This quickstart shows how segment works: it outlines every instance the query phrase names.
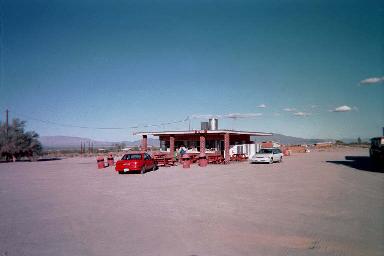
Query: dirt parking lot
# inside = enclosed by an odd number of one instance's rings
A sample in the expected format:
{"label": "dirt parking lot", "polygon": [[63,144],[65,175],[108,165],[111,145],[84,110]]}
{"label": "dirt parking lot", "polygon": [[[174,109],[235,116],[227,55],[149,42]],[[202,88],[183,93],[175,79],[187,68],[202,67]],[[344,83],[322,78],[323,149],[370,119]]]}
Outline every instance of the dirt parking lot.
{"label": "dirt parking lot", "polygon": [[96,159],[78,158],[39,162],[0,163],[0,256],[14,256],[31,255],[41,256],[78,255],[155,255],[200,256],[223,255],[336,255],[355,256],[384,255],[384,174],[369,163],[367,149],[340,149],[329,152],[314,152],[286,157],[282,163],[254,165],[246,163],[234,163],[226,166],[216,165],[200,168],[195,165],[190,169],[184,169],[180,166],[160,169],[143,175],[118,175],[112,167],[101,170],[96,169]]}

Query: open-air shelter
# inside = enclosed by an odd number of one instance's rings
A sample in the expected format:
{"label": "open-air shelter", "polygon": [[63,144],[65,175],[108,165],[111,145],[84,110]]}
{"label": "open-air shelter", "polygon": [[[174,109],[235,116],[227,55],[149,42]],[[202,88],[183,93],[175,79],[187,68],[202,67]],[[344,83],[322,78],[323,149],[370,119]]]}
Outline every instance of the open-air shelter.
{"label": "open-air shelter", "polygon": [[148,135],[159,137],[161,150],[165,151],[169,151],[172,155],[176,148],[183,146],[196,148],[201,153],[205,153],[207,149],[219,152],[223,155],[226,163],[229,162],[230,158],[229,150],[231,145],[254,143],[251,140],[251,136],[271,136],[273,133],[247,131],[225,130],[191,130],[187,131],[169,131],[147,132],[139,132],[134,134],[142,136],[141,149],[147,151],[147,139]]}

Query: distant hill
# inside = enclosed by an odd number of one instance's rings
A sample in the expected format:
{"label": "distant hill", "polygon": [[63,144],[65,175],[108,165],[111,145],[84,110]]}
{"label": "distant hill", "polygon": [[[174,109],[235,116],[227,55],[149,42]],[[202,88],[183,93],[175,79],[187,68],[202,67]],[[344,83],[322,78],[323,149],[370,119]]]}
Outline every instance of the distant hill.
{"label": "distant hill", "polygon": [[[73,149],[80,148],[81,143],[85,143],[87,148],[90,141],[95,148],[106,147],[110,147],[116,144],[124,143],[128,147],[138,146],[141,144],[141,140],[130,141],[114,142],[101,141],[93,140],[88,138],[65,136],[41,136],[39,139],[45,149],[54,148]],[[270,141],[275,141],[284,144],[289,144],[293,145],[300,144],[312,144],[318,142],[328,141],[330,140],[318,139],[306,139],[297,137],[287,136],[280,134],[275,134],[272,136],[255,136],[251,138],[257,142]],[[159,147],[159,140],[152,138],[148,138],[148,146],[154,146]]]}
{"label": "distant hill", "polygon": [[[87,138],[67,136],[41,136],[39,139],[42,144],[44,148],[58,148],[69,149],[80,148],[81,143],[85,143],[86,147],[88,147],[89,143],[93,143],[93,147],[110,147],[116,144],[124,143],[127,147],[138,146],[141,144],[141,140],[132,141],[114,142],[100,141],[94,140]],[[159,146],[159,140],[151,138],[148,138],[148,146]]]}
{"label": "distant hill", "polygon": [[278,142],[282,144],[291,145],[311,144],[313,144],[318,142],[333,141],[329,139],[328,140],[322,139],[307,139],[298,137],[288,136],[276,133],[271,136],[253,136],[252,139],[257,142],[269,141],[273,141]]}
{"label": "distant hill", "polygon": [[[339,140],[343,141],[345,143],[357,143],[358,139],[357,141],[357,138],[344,138]],[[361,138],[362,143],[370,143],[370,138]]]}
{"label": "distant hill", "polygon": [[[147,138],[147,142],[148,146],[153,146],[158,147],[160,146],[160,142],[159,139],[149,138]],[[126,145],[130,147],[133,146],[137,146],[141,144],[141,140],[137,140],[133,141],[124,141],[120,143],[125,143]]]}

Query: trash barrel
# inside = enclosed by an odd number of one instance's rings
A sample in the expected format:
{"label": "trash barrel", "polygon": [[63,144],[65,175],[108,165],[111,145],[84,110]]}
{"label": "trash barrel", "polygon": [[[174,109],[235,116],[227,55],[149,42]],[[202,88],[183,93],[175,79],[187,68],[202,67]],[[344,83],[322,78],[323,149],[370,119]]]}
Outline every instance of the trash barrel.
{"label": "trash barrel", "polygon": [[191,161],[189,160],[191,160],[189,155],[188,154],[184,154],[182,157],[183,161],[183,168],[190,168]]}
{"label": "trash barrel", "polygon": [[205,167],[209,164],[208,163],[207,157],[205,153],[200,153],[199,158],[198,162],[199,161],[198,165],[201,167]]}
{"label": "trash barrel", "polygon": [[102,156],[98,156],[97,159],[97,163],[98,169],[101,169],[105,167],[104,164],[104,157]]}
{"label": "trash barrel", "polygon": [[110,153],[108,156],[107,161],[109,166],[114,166],[114,158],[112,154]]}

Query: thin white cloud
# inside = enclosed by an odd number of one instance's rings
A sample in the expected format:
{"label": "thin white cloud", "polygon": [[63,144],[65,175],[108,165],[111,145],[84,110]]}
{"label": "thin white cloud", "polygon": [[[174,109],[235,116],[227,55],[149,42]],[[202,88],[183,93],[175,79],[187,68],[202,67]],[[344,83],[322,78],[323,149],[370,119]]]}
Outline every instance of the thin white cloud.
{"label": "thin white cloud", "polygon": [[297,110],[294,108],[284,108],[283,111],[289,112],[293,112]]}
{"label": "thin white cloud", "polygon": [[334,109],[330,111],[332,112],[348,112],[352,110],[352,108],[348,106],[344,105],[342,106],[337,107]]}
{"label": "thin white cloud", "polygon": [[230,118],[234,119],[243,118],[253,118],[258,117],[262,115],[262,113],[232,113],[228,114],[222,116],[225,118]]}
{"label": "thin white cloud", "polygon": [[222,116],[223,115],[207,114],[194,114],[190,116],[190,119],[204,119],[217,118],[221,118]]}
{"label": "thin white cloud", "polygon": [[380,83],[384,81],[384,76],[382,77],[375,77],[367,78],[363,80],[362,79],[359,83],[362,85],[368,85]]}
{"label": "thin white cloud", "polygon": [[311,113],[303,112],[296,112],[292,115],[297,116],[305,117],[311,115]]}
{"label": "thin white cloud", "polygon": [[219,114],[221,115],[215,114],[194,114],[189,116],[190,119],[202,119],[219,118],[217,119],[228,118],[237,119],[244,118],[242,119],[249,118],[253,118],[257,117],[262,116],[262,113],[230,113],[228,114]]}
{"label": "thin white cloud", "polygon": [[261,104],[255,107],[259,108],[264,108],[268,107],[264,104]]}

